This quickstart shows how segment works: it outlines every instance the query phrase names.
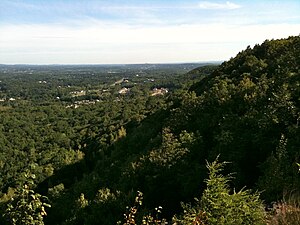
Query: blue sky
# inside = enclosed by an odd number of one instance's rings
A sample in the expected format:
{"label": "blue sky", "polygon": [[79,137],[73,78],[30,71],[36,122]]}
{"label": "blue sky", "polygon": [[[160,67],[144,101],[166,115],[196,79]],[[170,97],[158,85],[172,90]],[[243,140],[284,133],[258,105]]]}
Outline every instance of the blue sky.
{"label": "blue sky", "polygon": [[0,0],[0,63],[11,64],[25,63],[32,64],[95,64],[118,63],[155,63],[212,61],[226,60],[234,56],[240,51],[248,46],[263,42],[265,39],[282,38],[300,34],[300,0],[273,1],[269,0],[237,1],[166,0],[129,0],[125,1],[113,0],[108,1],[92,0]]}

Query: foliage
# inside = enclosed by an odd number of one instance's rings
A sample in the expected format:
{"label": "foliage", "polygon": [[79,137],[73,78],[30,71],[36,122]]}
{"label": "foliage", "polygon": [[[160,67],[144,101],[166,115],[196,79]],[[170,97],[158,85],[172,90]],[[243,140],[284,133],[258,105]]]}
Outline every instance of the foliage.
{"label": "foliage", "polygon": [[217,160],[209,164],[208,162],[207,167],[209,171],[209,177],[206,181],[207,187],[203,192],[200,202],[199,199],[194,207],[188,204],[183,205],[184,213],[181,219],[175,218],[175,220],[180,224],[188,224],[229,225],[236,224],[234,225],[245,224],[264,224],[265,214],[262,202],[259,198],[259,194],[257,193],[252,194],[249,190],[241,190],[235,193],[235,189],[232,194],[229,187],[230,176],[223,176],[221,173],[225,164],[224,162],[220,164]]}
{"label": "foliage", "polygon": [[283,199],[282,201],[273,203],[272,208],[270,208],[268,214],[267,223],[271,225],[295,225],[299,224],[300,218],[299,197],[299,193],[297,193],[295,197],[295,195],[290,195],[287,199]]}
{"label": "foliage", "polygon": [[123,224],[120,220],[117,224],[128,225],[138,225],[136,224],[145,225],[164,225],[168,224],[165,218],[160,218],[162,207],[160,206],[156,208],[155,209],[155,216],[150,215],[152,214],[145,215],[142,217],[142,221],[140,222],[141,223],[137,222],[138,218],[137,214],[139,209],[142,204],[143,200],[143,193],[138,191],[137,195],[135,199],[134,206],[130,207],[131,208],[127,207],[127,211],[124,215],[124,222]]}
{"label": "foliage", "polygon": [[45,209],[51,206],[46,202],[48,202],[47,197],[43,196],[39,193],[35,193],[31,188],[33,184],[33,180],[35,177],[35,175],[25,171],[24,176],[26,182],[22,184],[16,189],[15,193],[15,197],[10,200],[8,204],[4,216],[8,219],[9,224],[16,225],[44,225],[43,219],[47,214]]}
{"label": "foliage", "polygon": [[275,152],[270,155],[265,162],[261,166],[263,169],[264,173],[259,179],[257,183],[260,190],[264,190],[262,194],[264,197],[269,199],[273,197],[276,200],[282,198],[283,193],[288,192],[293,189],[292,187],[299,185],[292,183],[297,181],[293,178],[297,176],[297,170],[293,164],[292,166],[288,163],[290,162],[289,157],[287,150],[288,141],[283,134],[275,151]]}

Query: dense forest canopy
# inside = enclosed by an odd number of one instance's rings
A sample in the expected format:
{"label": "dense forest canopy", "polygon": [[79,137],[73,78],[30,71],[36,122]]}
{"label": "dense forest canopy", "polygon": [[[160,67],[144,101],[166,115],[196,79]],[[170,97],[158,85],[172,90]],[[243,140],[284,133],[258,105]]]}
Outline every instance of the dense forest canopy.
{"label": "dense forest canopy", "polygon": [[[277,40],[267,40],[263,43],[243,50],[235,57],[219,65],[201,65],[193,64],[157,65],[79,66],[75,67],[61,66],[0,66],[0,146],[0,192],[3,224],[14,224],[10,219],[22,214],[13,214],[19,199],[32,192],[46,206],[42,209],[30,202],[38,211],[29,212],[20,206],[17,211],[42,215],[32,220],[39,220],[46,224],[114,224],[122,219],[126,206],[131,205],[138,190],[143,193],[143,203],[139,210],[146,215],[157,206],[163,206],[163,216],[168,220],[175,218],[178,224],[190,224],[201,220],[205,224],[261,224],[265,215],[262,205],[283,199],[285,194],[299,198],[300,179],[297,166],[299,160],[300,135],[299,130],[300,108],[300,36]],[[225,220],[215,208],[223,206],[229,204],[226,212],[233,215]],[[234,186],[238,190],[244,188],[258,190],[260,194],[244,191],[231,193]],[[236,211],[240,204],[251,209],[247,215],[244,210]],[[228,162],[225,167],[214,162],[215,158]],[[227,193],[222,202],[214,193]],[[202,195],[200,201],[194,204],[194,198]],[[222,174],[232,174],[233,180]],[[182,209],[182,202],[188,203]]]}

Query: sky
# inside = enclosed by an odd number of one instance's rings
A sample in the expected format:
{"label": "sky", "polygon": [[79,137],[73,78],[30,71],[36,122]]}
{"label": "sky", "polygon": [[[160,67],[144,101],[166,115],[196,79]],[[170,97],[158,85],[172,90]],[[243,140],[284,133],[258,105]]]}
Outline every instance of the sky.
{"label": "sky", "polygon": [[218,0],[209,1],[195,0],[90,0],[0,0],[0,64],[119,64],[142,63],[169,63],[219,61],[228,60],[247,47],[262,43],[265,39],[277,39],[300,34],[300,0],[243,0],[222,1]]}

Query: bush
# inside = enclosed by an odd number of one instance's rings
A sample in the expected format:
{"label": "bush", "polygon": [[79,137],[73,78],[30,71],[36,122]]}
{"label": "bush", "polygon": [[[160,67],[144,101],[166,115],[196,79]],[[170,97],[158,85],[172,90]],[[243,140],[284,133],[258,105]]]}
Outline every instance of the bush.
{"label": "bush", "polygon": [[207,163],[207,167],[209,171],[209,177],[206,181],[207,187],[202,196],[201,200],[197,200],[195,207],[190,204],[183,204],[184,213],[179,217],[175,217],[173,220],[179,224],[187,225],[188,224],[195,224],[199,225],[203,224],[214,225],[256,225],[265,224],[265,213],[263,204],[259,197],[258,193],[251,194],[251,191],[242,189],[237,193],[234,189],[232,194],[228,183],[232,177],[228,176],[223,176],[221,173],[226,162],[220,163],[216,160],[212,163]]}
{"label": "bush", "polygon": [[28,171],[24,173],[25,182],[19,186],[16,190],[15,196],[10,200],[8,204],[4,215],[6,218],[9,224],[16,225],[44,225],[43,219],[47,214],[44,208],[50,207],[50,205],[46,203],[48,201],[47,197],[43,196],[38,193],[36,193],[32,190],[33,180],[36,176]]}

